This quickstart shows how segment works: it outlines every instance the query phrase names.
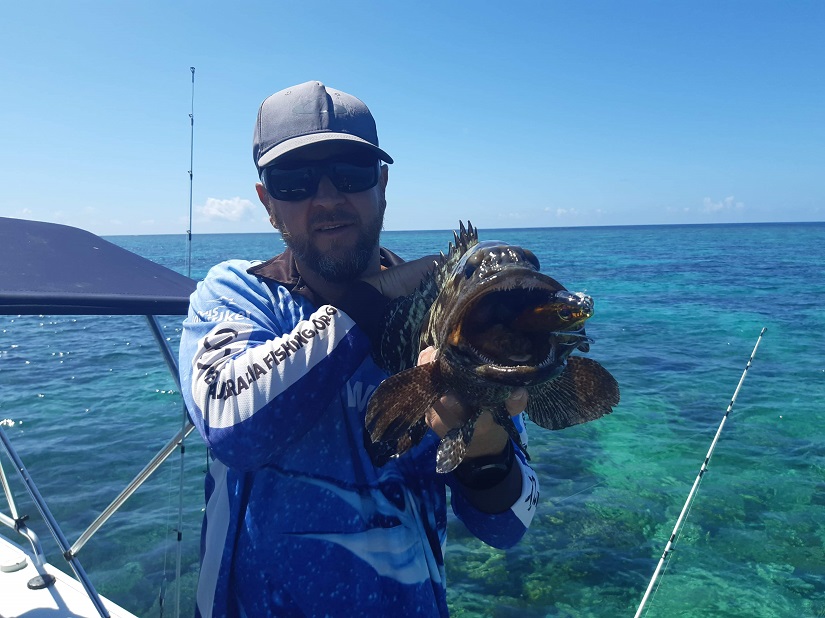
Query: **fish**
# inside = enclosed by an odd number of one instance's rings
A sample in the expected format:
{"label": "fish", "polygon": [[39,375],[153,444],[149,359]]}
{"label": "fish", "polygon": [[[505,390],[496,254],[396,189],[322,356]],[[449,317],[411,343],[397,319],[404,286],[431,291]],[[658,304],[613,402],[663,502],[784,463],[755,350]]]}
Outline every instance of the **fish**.
{"label": "fish", "polygon": [[[380,467],[417,445],[428,431],[425,414],[444,393],[453,392],[474,414],[461,426],[450,430],[437,445],[436,472],[449,473],[461,463],[472,440],[476,422],[484,411],[489,411],[528,459],[527,450],[504,403],[515,388],[524,387],[528,394],[527,417],[541,428],[556,430],[591,421],[610,413],[620,400],[619,385],[613,376],[595,360],[571,353],[589,351],[592,341],[583,327],[595,310],[592,297],[582,292],[572,292],[542,271],[539,260],[531,250],[497,240],[479,241],[477,228],[461,222],[447,253],[440,253],[432,270],[413,293],[391,302],[384,313],[379,337],[373,346],[373,360],[390,375],[372,393],[365,416],[365,428],[369,438],[368,449],[374,464]],[[417,365],[418,353],[431,345],[438,350],[431,363]]]}

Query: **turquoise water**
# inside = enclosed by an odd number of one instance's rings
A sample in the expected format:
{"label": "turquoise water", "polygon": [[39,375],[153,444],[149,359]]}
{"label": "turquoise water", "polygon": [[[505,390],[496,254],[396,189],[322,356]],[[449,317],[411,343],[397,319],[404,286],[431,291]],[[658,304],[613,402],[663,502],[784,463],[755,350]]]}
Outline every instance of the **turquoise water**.
{"label": "turquoise water", "polygon": [[[546,271],[571,289],[592,294],[597,306],[587,332],[596,339],[589,355],[612,371],[622,387],[622,402],[611,416],[556,433],[531,427],[531,453],[542,484],[540,510],[525,540],[514,549],[498,552],[474,540],[455,519],[450,522],[447,560],[450,605],[454,616],[610,618],[634,614],[763,326],[768,328],[731,413],[661,583],[646,607],[648,616],[778,617],[825,616],[825,311],[825,224],[743,225],[481,230],[481,238],[515,242],[535,251]],[[71,543],[181,426],[181,399],[142,318],[94,317],[0,316],[0,419]],[[141,616],[172,615],[180,458],[176,454],[81,551],[79,556],[98,589]],[[184,472],[182,614],[192,615],[205,452],[194,435],[187,444]],[[200,278],[211,264],[228,257],[269,258],[282,246],[275,234],[193,236],[192,275]],[[184,236],[112,237],[114,242],[182,272],[186,271],[187,249]],[[384,232],[383,243],[406,258],[447,249],[448,232]],[[54,564],[61,560],[50,537],[14,477],[20,511],[29,514]],[[175,349],[179,335],[179,320],[163,318],[164,331]]]}

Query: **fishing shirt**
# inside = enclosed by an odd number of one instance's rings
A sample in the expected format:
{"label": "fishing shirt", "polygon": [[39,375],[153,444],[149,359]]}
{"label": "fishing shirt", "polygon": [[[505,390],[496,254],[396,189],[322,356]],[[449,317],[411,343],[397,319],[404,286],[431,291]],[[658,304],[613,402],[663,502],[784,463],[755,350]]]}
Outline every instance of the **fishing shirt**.
{"label": "fishing shirt", "polygon": [[[206,508],[203,525],[196,615],[203,617],[316,616],[377,615],[448,616],[444,562],[449,485],[453,512],[476,537],[496,548],[509,548],[523,536],[534,514],[538,496],[538,480],[517,448],[516,463],[522,470],[522,494],[510,509],[494,515],[477,510],[467,499],[454,475],[434,472],[438,436],[431,429],[414,449],[377,469],[371,462],[364,422],[368,398],[387,375],[372,361],[370,337],[349,313],[318,298],[301,281],[289,250],[266,263],[231,260],[213,267],[191,296],[190,310],[184,324],[180,350],[181,389],[193,421],[211,451],[212,460],[205,481]],[[364,325],[374,320],[377,303],[360,303],[359,319]],[[384,268],[401,260],[382,248]]]}

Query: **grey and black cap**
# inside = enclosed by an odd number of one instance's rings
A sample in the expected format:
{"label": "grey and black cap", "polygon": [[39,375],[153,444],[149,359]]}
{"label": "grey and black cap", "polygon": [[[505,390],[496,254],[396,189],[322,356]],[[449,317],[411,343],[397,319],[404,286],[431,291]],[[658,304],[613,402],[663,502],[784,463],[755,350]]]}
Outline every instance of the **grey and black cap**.
{"label": "grey and black cap", "polygon": [[259,109],[253,140],[253,158],[259,170],[278,159],[293,155],[300,149],[305,151],[316,149],[333,153],[343,147],[355,145],[369,149],[379,158],[390,164],[394,160],[380,148],[374,119],[366,105],[356,97],[328,87],[317,81],[310,81],[278,92],[265,99]]}

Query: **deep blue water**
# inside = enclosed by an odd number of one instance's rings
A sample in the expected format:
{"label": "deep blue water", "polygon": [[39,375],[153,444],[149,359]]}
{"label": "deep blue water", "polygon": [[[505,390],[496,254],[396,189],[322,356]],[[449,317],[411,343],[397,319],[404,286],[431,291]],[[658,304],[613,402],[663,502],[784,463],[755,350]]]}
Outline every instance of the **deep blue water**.
{"label": "deep blue water", "polygon": [[[570,289],[593,295],[597,310],[587,327],[596,341],[588,355],[604,364],[621,383],[622,402],[610,417],[554,433],[531,426],[531,453],[542,484],[540,510],[524,542],[507,552],[490,549],[469,536],[458,521],[450,521],[447,566],[453,616],[586,617],[633,616],[741,376],[762,327],[768,328],[730,415],[657,592],[647,605],[648,616],[825,617],[825,224],[788,224],[481,230],[482,239],[498,238],[531,248],[546,271]],[[0,317],[0,419],[71,543],[181,425],[181,398],[141,317]],[[141,616],[159,616],[161,591],[166,590],[164,615],[171,615],[180,459],[176,454],[79,553],[98,589]],[[195,434],[188,440],[184,468],[183,615],[192,615],[205,453]],[[281,250],[280,238],[274,234],[194,235],[192,246],[192,276],[201,278],[210,265],[227,258],[265,259]],[[110,237],[110,241],[185,273],[188,249],[184,236]],[[450,232],[384,232],[383,243],[407,259],[447,249]],[[179,336],[179,319],[163,318],[164,329],[175,350]],[[40,520],[14,477],[20,510]],[[61,562],[49,534],[38,529],[53,563]]]}

